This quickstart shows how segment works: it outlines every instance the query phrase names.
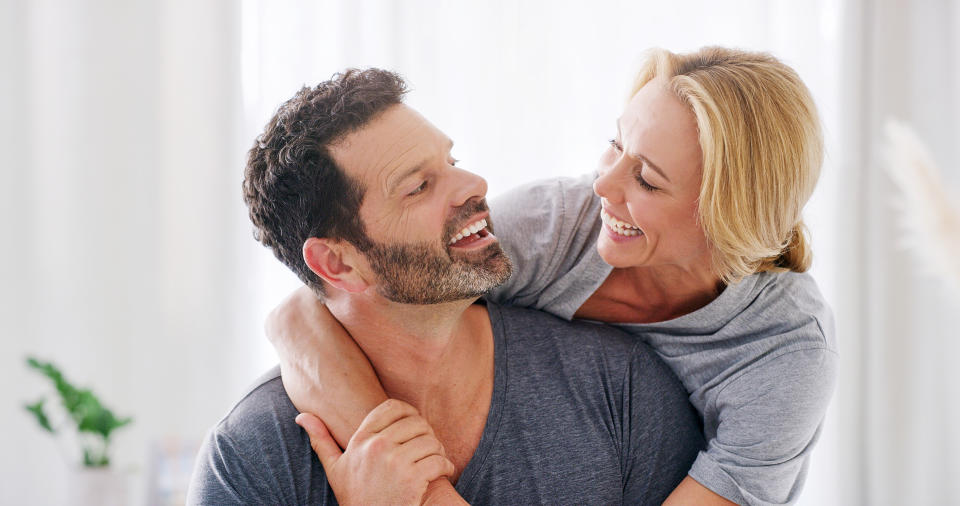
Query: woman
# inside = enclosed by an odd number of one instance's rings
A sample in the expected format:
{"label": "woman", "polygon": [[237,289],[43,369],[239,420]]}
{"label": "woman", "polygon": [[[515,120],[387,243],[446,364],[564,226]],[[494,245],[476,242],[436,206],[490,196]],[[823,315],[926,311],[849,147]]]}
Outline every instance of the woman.
{"label": "woman", "polygon": [[[682,504],[777,504],[795,501],[803,484],[808,457],[817,437],[837,373],[832,316],[807,269],[812,259],[800,212],[816,185],[822,160],[822,142],[818,117],[810,94],[794,71],[769,55],[718,48],[706,48],[684,56],[661,50],[653,52],[640,73],[611,143],[601,158],[597,176],[536,183],[510,192],[490,205],[500,241],[516,267],[510,280],[488,297],[498,302],[535,307],[564,318],[582,318],[612,323],[649,343],[683,382],[702,419],[707,445],[667,502]],[[343,446],[366,414],[386,397],[360,351],[308,292],[301,291],[277,310],[268,323],[268,334],[280,353],[285,386],[298,409],[320,415]]]}

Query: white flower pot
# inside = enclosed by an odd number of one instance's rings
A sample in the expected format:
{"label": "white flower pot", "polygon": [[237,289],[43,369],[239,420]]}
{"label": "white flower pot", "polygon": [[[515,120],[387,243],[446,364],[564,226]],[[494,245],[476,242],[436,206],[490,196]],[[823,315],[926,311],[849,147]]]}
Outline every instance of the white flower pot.
{"label": "white flower pot", "polygon": [[108,468],[75,468],[68,474],[68,504],[79,506],[122,506],[127,504],[127,474]]}

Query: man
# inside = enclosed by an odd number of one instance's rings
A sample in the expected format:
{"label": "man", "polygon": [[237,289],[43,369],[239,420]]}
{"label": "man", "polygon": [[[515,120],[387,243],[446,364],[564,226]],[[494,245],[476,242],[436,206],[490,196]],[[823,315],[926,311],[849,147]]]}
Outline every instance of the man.
{"label": "man", "polygon": [[678,381],[647,347],[608,327],[563,321],[535,311],[474,302],[510,276],[510,263],[493,234],[485,201],[486,185],[482,178],[458,168],[449,152],[453,142],[402,101],[404,82],[391,72],[372,69],[342,73],[312,89],[306,87],[281,107],[250,152],[243,192],[259,239],[313,289],[367,355],[391,400],[371,412],[342,453],[317,420],[298,418],[314,435],[315,457],[308,436],[294,424],[295,411],[275,370],[265,376],[210,433],[198,459],[189,496],[190,503],[322,503],[421,502],[428,481],[444,494],[452,482],[463,499],[472,503],[660,503],[681,480],[703,442],[697,419]]}

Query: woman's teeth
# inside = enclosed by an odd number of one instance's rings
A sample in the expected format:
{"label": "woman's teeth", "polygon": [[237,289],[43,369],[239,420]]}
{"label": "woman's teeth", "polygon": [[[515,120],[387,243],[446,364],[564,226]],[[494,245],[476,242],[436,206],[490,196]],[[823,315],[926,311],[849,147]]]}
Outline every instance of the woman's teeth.
{"label": "woman's teeth", "polygon": [[450,240],[449,244],[451,245],[464,238],[474,234],[485,228],[487,226],[487,222],[484,218],[474,223],[465,227],[455,236]]}
{"label": "woman's teeth", "polygon": [[633,236],[642,235],[643,233],[637,226],[631,225],[616,218],[607,213],[605,210],[601,210],[601,218],[604,224],[606,225],[617,234],[627,236]]}

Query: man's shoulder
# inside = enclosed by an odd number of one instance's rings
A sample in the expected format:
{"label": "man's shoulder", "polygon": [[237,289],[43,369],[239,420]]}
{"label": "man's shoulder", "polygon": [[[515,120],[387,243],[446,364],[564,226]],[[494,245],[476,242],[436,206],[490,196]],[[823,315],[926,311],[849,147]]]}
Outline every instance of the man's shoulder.
{"label": "man's shoulder", "polygon": [[506,362],[513,368],[544,372],[551,382],[566,388],[593,389],[598,384],[616,385],[614,389],[628,388],[630,383],[641,382],[670,384],[667,388],[677,390],[685,399],[685,391],[672,387],[680,382],[650,346],[636,337],[616,327],[603,323],[578,320],[569,321],[538,310],[489,304],[492,325],[503,337]]}
{"label": "man's shoulder", "polygon": [[642,352],[649,350],[648,346],[635,337],[620,329],[604,323],[581,320],[566,320],[540,310],[513,306],[507,306],[488,303],[492,323],[502,325],[501,330],[507,338],[514,342],[535,342],[546,343],[559,351],[572,353],[628,355],[635,350]]}
{"label": "man's shoulder", "polygon": [[294,422],[297,411],[284,390],[278,367],[274,367],[255,381],[241,398],[210,431],[199,453],[190,488],[190,504],[215,504],[332,503],[332,494],[327,487],[322,470],[311,449],[308,437]]}
{"label": "man's shoulder", "polygon": [[257,429],[272,429],[275,421],[286,420],[292,424],[297,411],[284,390],[280,374],[279,366],[275,366],[263,374],[248,387],[246,391],[216,426],[215,430],[226,434],[241,433],[247,433]]}

